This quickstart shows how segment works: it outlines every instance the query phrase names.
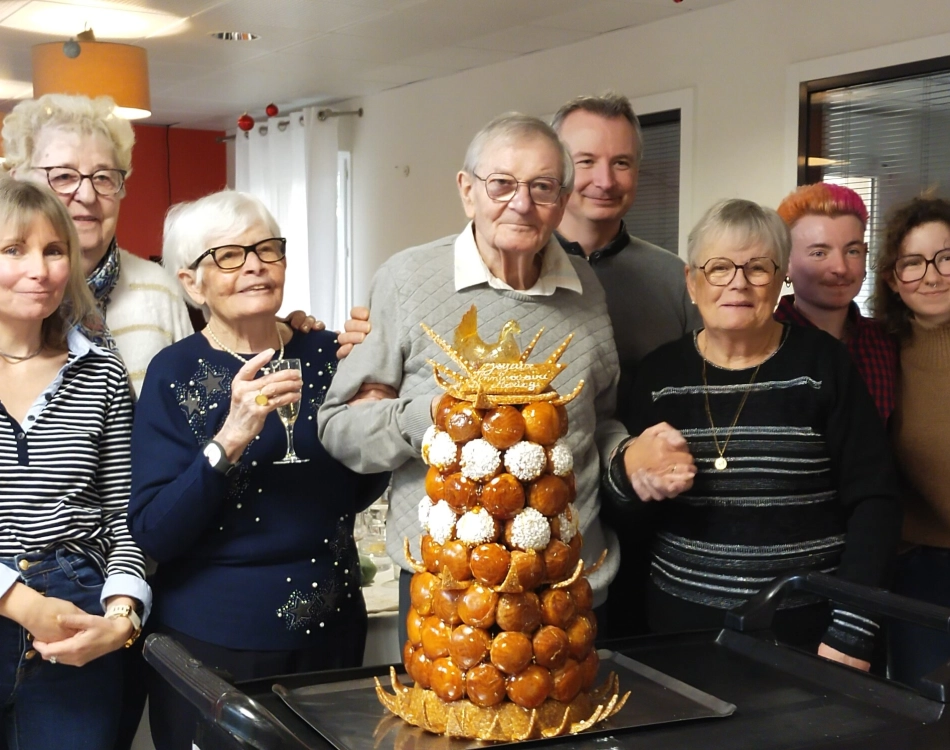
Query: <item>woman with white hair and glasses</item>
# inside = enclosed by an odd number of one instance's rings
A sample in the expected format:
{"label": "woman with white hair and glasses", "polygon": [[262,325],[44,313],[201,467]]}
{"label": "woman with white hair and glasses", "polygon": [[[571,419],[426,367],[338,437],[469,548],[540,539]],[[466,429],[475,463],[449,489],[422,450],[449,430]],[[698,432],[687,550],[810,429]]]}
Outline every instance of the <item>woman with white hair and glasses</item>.
{"label": "woman with white hair and glasses", "polygon": [[[790,245],[789,231],[777,213],[745,200],[725,200],[709,209],[689,236],[686,286],[703,319],[704,329],[661,347],[643,360],[631,397],[639,434],[617,450],[607,473],[614,517],[634,525],[651,513],[656,528],[646,606],[650,628],[657,632],[720,628],[727,610],[740,605],[777,577],[798,570],[832,571],[845,580],[878,587],[893,557],[900,526],[895,475],[882,421],[844,346],[823,331],[781,324],[772,317],[787,267]],[[866,670],[879,625],[864,613],[799,597],[786,598],[772,626],[781,640]]]}
{"label": "woman with white hair and glasses", "polygon": [[[316,412],[335,373],[337,341],[331,332],[298,333],[274,317],[282,302],[286,268],[286,244],[274,219],[260,201],[247,194],[225,191],[171,209],[165,222],[164,255],[192,304],[204,310],[207,327],[159,353],[150,364],[137,408],[133,436],[133,473],[129,520],[133,537],[160,566],[152,580],[157,602],[154,620],[158,631],[170,634],[199,659],[242,680],[274,674],[360,666],[368,624],[353,533],[355,515],[383,493],[387,475],[359,476],[329,456],[317,437]],[[156,674],[149,675],[151,733],[157,749],[191,748],[197,713]]]}

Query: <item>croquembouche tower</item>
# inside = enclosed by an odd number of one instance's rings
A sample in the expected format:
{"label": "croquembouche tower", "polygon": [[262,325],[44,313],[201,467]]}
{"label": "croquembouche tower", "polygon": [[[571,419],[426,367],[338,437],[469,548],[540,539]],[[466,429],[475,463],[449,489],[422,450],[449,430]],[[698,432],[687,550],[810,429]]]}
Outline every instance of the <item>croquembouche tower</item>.
{"label": "croquembouche tower", "polygon": [[565,397],[548,388],[563,366],[559,361],[571,339],[566,339],[544,363],[527,363],[542,331],[521,351],[513,336],[519,331],[516,321],[507,322],[496,344],[485,343],[478,337],[475,307],[462,318],[452,347],[424,324],[424,330],[462,370],[461,374],[430,360],[436,380],[443,390],[435,422],[423,439],[422,456],[429,468],[419,509],[422,561],[412,559],[406,539],[406,556],[416,571],[411,582],[411,601],[402,660],[414,686],[403,686],[391,672],[392,694],[377,681],[377,696],[388,709],[410,723],[435,733],[482,740],[509,741],[576,733],[614,715],[625,704],[614,674],[595,688],[599,660],[594,644],[597,623],[592,610],[593,595],[581,557],[582,540],[572,502],[575,494],[572,453],[563,439],[569,427],[565,406],[583,388],[583,380]]}

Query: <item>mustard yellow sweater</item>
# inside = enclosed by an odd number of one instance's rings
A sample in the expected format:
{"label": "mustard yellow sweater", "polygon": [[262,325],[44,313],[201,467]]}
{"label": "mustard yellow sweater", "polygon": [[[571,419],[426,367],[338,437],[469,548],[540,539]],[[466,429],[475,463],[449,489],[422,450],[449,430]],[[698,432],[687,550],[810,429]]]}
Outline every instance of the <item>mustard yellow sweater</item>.
{"label": "mustard yellow sweater", "polygon": [[897,406],[893,420],[895,450],[908,488],[905,494],[903,539],[907,542],[950,549],[950,429],[950,325],[927,329],[914,322],[912,334],[901,346],[901,374]]}

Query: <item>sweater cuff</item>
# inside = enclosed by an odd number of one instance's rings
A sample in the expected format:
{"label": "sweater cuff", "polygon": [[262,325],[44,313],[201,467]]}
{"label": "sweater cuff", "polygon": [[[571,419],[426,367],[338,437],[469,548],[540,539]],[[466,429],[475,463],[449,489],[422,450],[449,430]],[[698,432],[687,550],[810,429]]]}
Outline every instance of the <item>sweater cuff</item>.
{"label": "sweater cuff", "polygon": [[823,643],[853,658],[870,661],[874,650],[874,640],[879,631],[879,625],[875,621],[857,613],[832,606],[832,621],[823,639]]}
{"label": "sweater cuff", "polygon": [[630,437],[619,444],[612,453],[601,482],[613,499],[624,502],[639,500],[626,473],[624,463],[624,451],[636,438]]}
{"label": "sweater cuff", "polygon": [[100,602],[105,612],[106,608],[106,601],[109,597],[120,595],[132,598],[140,602],[143,608],[141,620],[144,625],[149,616],[152,608],[152,594],[150,586],[142,578],[126,573],[115,573],[108,576],[102,589],[100,597]]}

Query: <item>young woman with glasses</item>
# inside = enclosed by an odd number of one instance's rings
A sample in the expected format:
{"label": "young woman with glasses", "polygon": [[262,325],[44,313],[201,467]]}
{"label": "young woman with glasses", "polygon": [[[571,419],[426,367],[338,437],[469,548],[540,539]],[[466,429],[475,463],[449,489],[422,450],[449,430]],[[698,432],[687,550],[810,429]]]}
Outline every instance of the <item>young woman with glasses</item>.
{"label": "young woman with glasses", "polygon": [[[875,313],[900,340],[900,373],[897,404],[891,423],[892,438],[902,476],[904,517],[902,550],[898,557],[894,587],[895,592],[950,607],[950,467],[945,450],[950,438],[950,400],[947,396],[947,385],[950,380],[950,201],[922,196],[898,207],[889,217],[884,232],[873,302]],[[889,671],[892,678],[912,684],[950,659],[950,635],[896,621],[890,627]]]}

